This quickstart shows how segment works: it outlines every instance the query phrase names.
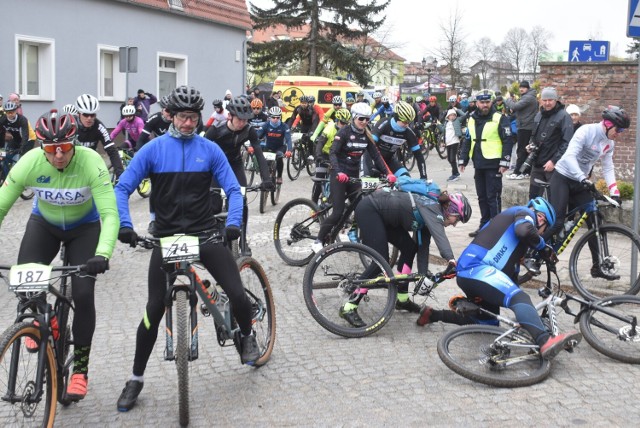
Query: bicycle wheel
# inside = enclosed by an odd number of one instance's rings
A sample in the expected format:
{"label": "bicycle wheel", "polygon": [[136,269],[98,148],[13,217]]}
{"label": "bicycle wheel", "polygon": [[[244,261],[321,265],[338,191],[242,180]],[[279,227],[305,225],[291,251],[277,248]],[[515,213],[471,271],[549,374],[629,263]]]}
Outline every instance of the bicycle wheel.
{"label": "bicycle wheel", "polygon": [[254,366],[259,367],[267,363],[270,358],[275,343],[276,335],[276,324],[275,305],[271,288],[267,277],[261,265],[254,259],[250,257],[241,257],[237,262],[245,292],[251,303],[253,318],[253,327],[260,351],[261,356],[255,361]]}
{"label": "bicycle wheel", "polygon": [[276,250],[280,257],[288,264],[294,266],[305,266],[313,256],[313,252],[311,246],[317,238],[321,222],[318,206],[309,200],[303,198],[299,198],[290,201],[284,205],[278,214],[274,226],[274,232],[273,237]]}
{"label": "bicycle wheel", "polygon": [[[569,265],[571,282],[578,292],[587,299],[596,300],[615,295],[632,294],[637,294],[640,289],[640,238],[630,229],[625,226],[616,224],[605,224],[600,227],[597,236],[595,230],[590,230],[577,241],[570,255]],[[597,243],[599,254],[601,270],[610,275],[615,275],[620,278],[611,280],[591,276],[591,269],[593,264],[590,249],[588,243],[590,239]],[[634,269],[634,259],[636,268]]]}
{"label": "bicycle wheel", "polygon": [[3,422],[3,426],[34,426],[53,427],[57,405],[56,397],[57,387],[56,362],[53,347],[47,343],[46,355],[44,367],[44,382],[42,394],[39,399],[34,400],[38,391],[35,390],[36,384],[38,352],[31,353],[26,349],[25,340],[28,337],[40,344],[40,332],[32,323],[22,322],[11,326],[0,336],[0,389],[3,395],[0,404],[0,418]]}
{"label": "bicycle wheel", "polygon": [[636,296],[616,296],[598,302],[598,306],[606,307],[629,320],[622,320],[598,310],[598,307],[590,308],[580,316],[580,329],[586,341],[599,352],[611,358],[627,363],[640,364],[640,326],[635,324],[640,318],[640,298]]}
{"label": "bicycle wheel", "polygon": [[306,166],[306,170],[309,176],[313,177],[315,176],[316,168],[315,161],[307,159],[305,162]]}
{"label": "bicycle wheel", "polygon": [[243,153],[243,162],[245,174],[247,182],[247,187],[253,186],[254,179],[256,174],[255,159],[253,155],[251,155],[245,150]]}
{"label": "bicycle wheel", "polygon": [[275,190],[270,192],[270,194],[271,204],[274,206],[278,204],[281,191],[282,184],[275,184]]}
{"label": "bicycle wheel", "polygon": [[437,350],[440,358],[446,366],[456,373],[468,379],[492,386],[513,388],[532,385],[541,382],[550,374],[550,361],[543,359],[537,350],[533,350],[527,345],[533,345],[531,340],[527,334],[512,332],[506,335],[507,331],[503,328],[483,325],[468,325],[449,331],[438,340]]}
{"label": "bicycle wheel", "polygon": [[[56,305],[57,305],[55,313],[57,318],[59,333],[58,339],[55,341],[56,353],[61,369],[58,373],[58,400],[62,405],[67,406],[73,402],[66,397],[66,391],[72,374],[73,354],[69,355],[70,347],[73,342],[72,335],[72,329],[73,311],[70,311],[70,306],[61,300],[57,300]],[[71,286],[64,277],[61,281],[60,291],[64,291],[65,298],[72,300]]]}
{"label": "bicycle wheel", "polygon": [[266,190],[262,190],[261,188],[260,193],[259,210],[262,215],[265,212],[266,204],[269,192]]}
{"label": "bicycle wheel", "polygon": [[[315,320],[325,329],[335,334],[346,337],[364,337],[381,329],[390,319],[394,310],[397,294],[397,288],[390,284],[369,288],[360,301],[356,310],[366,325],[362,327],[355,327],[341,317],[340,310],[359,287],[353,284],[353,280],[363,278],[363,274],[368,276],[383,275],[389,277],[393,276],[393,271],[386,261],[377,253],[364,245],[355,243],[337,243],[325,247],[313,257],[306,269],[303,281],[303,295],[308,309]],[[378,267],[377,272],[366,268],[373,263]],[[372,271],[372,275],[367,275],[364,270]]]}
{"label": "bicycle wheel", "polygon": [[177,334],[177,344],[175,350],[175,354],[176,366],[178,374],[178,386],[179,420],[181,426],[187,426],[189,422],[189,365],[190,341],[189,310],[187,291],[176,291],[175,310],[177,322],[177,327],[174,331],[174,338]]}
{"label": "bicycle wheel", "polygon": [[292,152],[291,157],[287,158],[287,174],[291,181],[295,181],[299,177],[302,167],[302,161],[300,148],[294,147]]}
{"label": "bicycle wheel", "polygon": [[404,167],[409,171],[410,171],[414,168],[416,161],[412,151],[408,148],[405,142],[400,149],[400,153],[401,161]]}
{"label": "bicycle wheel", "polygon": [[444,139],[444,135],[440,133],[436,136],[436,140],[435,147],[438,154],[441,159],[446,159],[447,157],[447,152],[446,143]]}
{"label": "bicycle wheel", "polygon": [[144,198],[148,198],[150,196],[151,192],[151,182],[149,178],[144,178],[137,188],[137,191],[140,196]]}

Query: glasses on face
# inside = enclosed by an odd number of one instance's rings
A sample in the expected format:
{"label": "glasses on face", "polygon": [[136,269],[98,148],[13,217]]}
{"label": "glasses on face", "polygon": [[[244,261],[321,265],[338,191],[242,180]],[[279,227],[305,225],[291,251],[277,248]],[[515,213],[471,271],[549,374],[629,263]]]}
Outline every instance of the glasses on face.
{"label": "glasses on face", "polygon": [[342,126],[343,124],[343,126],[348,124],[350,122],[340,121],[339,122]]}
{"label": "glasses on face", "polygon": [[615,128],[616,133],[623,133],[626,129],[624,128]]}
{"label": "glasses on face", "polygon": [[197,122],[199,118],[199,114],[195,113],[178,112],[176,115],[177,118],[182,121],[185,122],[190,120],[192,122]]}
{"label": "glasses on face", "polygon": [[59,151],[63,153],[66,153],[70,151],[74,148],[74,144],[71,142],[62,142],[56,143],[43,141],[42,145],[44,152],[51,154],[55,154]]}
{"label": "glasses on face", "polygon": [[254,111],[260,111],[263,109],[259,108],[253,108]]}
{"label": "glasses on face", "polygon": [[92,114],[81,113],[81,114],[83,117],[92,118],[96,117],[96,113]]}
{"label": "glasses on face", "polygon": [[276,121],[281,119],[281,116],[270,116],[271,121],[272,120],[275,120]]}
{"label": "glasses on face", "polygon": [[357,117],[356,120],[362,122],[369,122],[370,120],[370,118],[365,116],[359,116],[361,117]]}
{"label": "glasses on face", "polygon": [[339,108],[343,105],[341,104],[334,104],[333,103],[334,107]]}

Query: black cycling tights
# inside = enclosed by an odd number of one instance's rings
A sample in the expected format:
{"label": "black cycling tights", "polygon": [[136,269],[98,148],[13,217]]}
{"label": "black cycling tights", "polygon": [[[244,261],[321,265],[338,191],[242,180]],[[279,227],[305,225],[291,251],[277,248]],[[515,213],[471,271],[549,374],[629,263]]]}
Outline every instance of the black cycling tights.
{"label": "black cycling tights", "polygon": [[[156,247],[152,252],[150,260],[148,276],[148,300],[144,316],[138,328],[133,374],[137,376],[143,376],[149,358],[157,338],[158,328],[165,311],[164,299],[167,291],[165,271],[162,267],[162,250]],[[229,297],[235,318],[243,334],[247,336],[251,331],[251,305],[244,291],[235,261],[229,249],[221,244],[208,243],[200,246],[200,261]]]}
{"label": "black cycling tights", "polygon": [[[39,216],[32,214],[28,220],[18,256],[18,264],[31,263],[51,264],[60,249],[60,245],[64,241],[68,264],[73,265],[85,264],[88,259],[94,257],[101,229],[99,222],[84,224],[71,230],[64,231],[48,222]],[[94,332],[96,316],[95,312],[94,291],[95,279],[91,277],[79,277],[73,276],[71,280],[73,301],[75,306],[75,310],[72,329],[75,347],[90,346]]]}

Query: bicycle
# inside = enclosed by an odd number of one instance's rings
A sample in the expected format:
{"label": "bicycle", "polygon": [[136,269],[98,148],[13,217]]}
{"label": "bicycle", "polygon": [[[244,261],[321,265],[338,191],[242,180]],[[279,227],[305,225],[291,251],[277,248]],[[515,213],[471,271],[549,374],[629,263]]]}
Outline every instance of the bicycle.
{"label": "bicycle", "polygon": [[[200,311],[204,317],[213,317],[218,344],[224,347],[229,339],[239,351],[240,331],[235,321],[229,299],[218,285],[200,278],[195,269],[199,254],[199,246],[203,243],[218,243],[223,242],[221,230],[213,231],[210,237],[201,241],[197,236],[183,235],[176,235],[163,238],[139,237],[137,243],[147,249],[161,248],[167,288],[165,318],[165,345],[164,360],[175,361],[178,375],[178,403],[180,424],[185,427],[189,421],[189,399],[190,383],[189,362],[198,359],[198,335],[197,306],[198,296],[201,300]],[[242,257],[236,260],[245,291],[251,303],[253,314],[253,324],[261,355],[252,365],[259,367],[267,363],[273,350],[276,331],[275,305],[269,281],[263,269],[257,261],[250,257]],[[178,325],[175,330],[173,324],[174,314]]]}
{"label": "bicycle", "polygon": [[[274,244],[277,252],[284,262],[293,266],[305,266],[312,258],[314,253],[310,247],[317,238],[321,222],[328,217],[333,205],[328,201],[323,201],[323,205],[320,207],[307,198],[296,198],[285,204],[278,214],[274,226]],[[380,187],[387,186],[386,182],[376,178],[363,177],[359,178],[350,178],[350,182],[359,182],[363,185],[360,190],[353,192],[349,197],[344,210],[338,222],[331,230],[328,236],[329,242],[335,242],[343,231],[352,228],[353,223],[350,219],[358,203],[362,197]],[[358,240],[356,227],[352,236],[346,239]],[[329,180],[313,178],[318,181]],[[353,195],[353,202],[349,201]]]}
{"label": "bicycle", "polygon": [[[84,266],[68,266],[65,259],[65,266],[52,266],[33,263],[10,266],[0,266],[0,275],[18,299],[17,314],[14,324],[5,330],[0,337],[0,399],[11,406],[0,407],[0,414],[5,424],[53,426],[58,402],[65,407],[72,402],[65,393],[72,373],[73,353],[69,352],[73,341],[71,329],[74,307],[71,298],[71,287],[66,278],[76,275],[83,275]],[[56,297],[53,306],[47,302],[46,297],[49,293]],[[38,344],[37,351],[27,345],[27,338]],[[8,277],[1,272],[9,270]],[[60,282],[57,289],[55,282]]]}
{"label": "bicycle", "polygon": [[293,149],[291,157],[287,159],[287,173],[291,181],[295,181],[299,176],[301,171],[306,168],[308,174],[313,177],[315,174],[315,165],[313,157],[315,151],[314,148],[314,144],[311,140],[309,134],[296,132],[292,134]]}
{"label": "bicycle", "polygon": [[[134,154],[131,143],[125,141],[122,146],[118,149],[118,153],[122,162],[123,167],[125,170],[133,158]],[[148,198],[151,193],[151,181],[148,177],[143,179],[137,188],[137,191],[140,196],[144,198]],[[117,182],[117,178],[113,170],[113,166],[108,167],[111,171],[111,181],[114,186]]]}
{"label": "bicycle", "polygon": [[[10,170],[17,162],[16,158],[19,154],[20,150],[18,149],[10,150],[12,149],[5,148],[5,150],[0,151],[0,186],[3,184]],[[35,194],[31,188],[25,188],[20,195],[20,198],[24,200],[29,200],[33,198]]]}
{"label": "bicycle", "polygon": [[398,157],[403,166],[409,171],[413,169],[416,163],[416,160],[414,154],[408,146],[408,143],[405,141],[402,146],[398,151]]}
{"label": "bicycle", "polygon": [[[470,380],[498,387],[517,387],[533,385],[542,381],[549,375],[551,366],[550,361],[542,358],[538,346],[527,332],[514,319],[487,311],[470,300],[465,299],[463,312],[469,314],[483,314],[507,326],[503,327],[484,325],[467,325],[451,330],[440,338],[437,347],[439,357],[451,370]],[[542,313],[543,322],[553,336],[558,334],[557,306],[573,317],[586,341],[599,352],[609,357],[625,363],[640,364],[640,328],[637,321],[640,316],[640,298],[636,296],[616,296],[594,301],[571,295],[562,291],[554,263],[547,262],[547,284],[537,292],[544,299],[534,307]],[[580,304],[580,309],[576,312],[569,307],[570,301]],[[567,350],[571,352],[578,343],[569,343]],[[552,282],[552,272],[558,281]]]}
{"label": "bicycle", "polygon": [[251,153],[247,150],[250,146],[250,142],[248,141],[243,144],[244,148],[242,151],[242,157],[246,179],[247,179],[247,186],[251,187],[254,183],[255,176],[260,174],[260,170],[258,161],[255,153]]}
{"label": "bicycle", "polygon": [[269,194],[270,196],[271,202],[274,206],[278,203],[282,184],[277,182],[277,164],[276,166],[277,153],[264,151],[263,154],[267,163],[272,183],[274,184],[273,190],[268,190],[264,188],[261,189],[259,205],[259,210],[262,215],[265,211],[267,198]]}
{"label": "bicycle", "polygon": [[[394,274],[390,265],[382,256],[372,249],[362,244],[350,242],[340,242],[325,247],[313,257],[306,268],[303,280],[303,293],[306,305],[314,319],[325,329],[337,335],[350,338],[364,337],[380,330],[390,319],[394,311],[397,295],[397,285],[415,283],[413,295],[429,296],[438,284],[445,280],[444,273],[433,274],[429,273]],[[363,327],[354,327],[339,316],[339,309],[351,299],[354,293],[364,294],[364,298],[359,301],[358,313],[367,325]],[[376,268],[370,267],[373,262]]]}
{"label": "bicycle", "polygon": [[[592,227],[579,238],[571,252],[569,260],[569,271],[571,282],[580,295],[588,299],[594,300],[605,296],[627,294],[637,294],[640,289],[640,267],[636,267],[640,261],[640,237],[631,229],[621,224],[603,223],[600,210],[604,206],[620,207],[615,201],[593,188],[590,192],[594,198],[594,202],[579,206],[569,211],[564,228],[551,244],[558,255],[562,254],[588,218],[592,220]],[[608,280],[601,278],[593,278],[591,274],[592,257],[588,245],[590,240],[596,246],[598,255],[598,268],[608,275],[619,275],[619,280]],[[538,269],[533,269],[518,279],[519,284],[525,282],[532,278],[532,272]],[[548,190],[549,183],[537,179],[535,183]],[[528,260],[526,262],[540,265],[540,261]],[[577,221],[572,223],[577,214],[581,215]],[[583,253],[586,247],[587,254]]]}
{"label": "bicycle", "polygon": [[425,159],[427,158],[430,151],[435,148],[438,154],[441,159],[446,159],[447,157],[446,143],[444,140],[444,135],[438,126],[436,122],[429,122],[424,128],[422,132],[423,145],[422,148]]}
{"label": "bicycle", "polygon": [[[237,259],[242,256],[251,256],[248,245],[246,230],[247,226],[245,216],[243,215],[241,227],[241,235],[239,239],[227,243],[235,259]],[[221,188],[213,188],[211,191],[220,195],[222,211],[214,215],[222,224],[226,220],[228,213],[228,204],[224,190]],[[246,194],[252,192],[257,192],[261,190],[261,186],[251,186],[247,187],[241,186],[241,191],[243,198],[243,203],[246,207],[248,203]]]}

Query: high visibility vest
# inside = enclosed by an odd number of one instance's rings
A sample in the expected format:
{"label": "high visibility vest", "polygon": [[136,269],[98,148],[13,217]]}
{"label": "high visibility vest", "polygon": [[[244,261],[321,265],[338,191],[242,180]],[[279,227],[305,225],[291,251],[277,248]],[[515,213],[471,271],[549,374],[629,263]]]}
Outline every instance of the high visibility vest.
{"label": "high visibility vest", "polygon": [[[498,131],[499,127],[499,123],[502,116],[501,114],[497,112],[493,114],[491,121],[487,121],[483,127],[481,139],[481,150],[482,156],[486,159],[498,159],[502,158],[502,142]],[[470,134],[471,140],[470,157],[472,157],[474,148],[476,141],[476,130],[475,121],[472,116],[468,121],[468,129]]]}

